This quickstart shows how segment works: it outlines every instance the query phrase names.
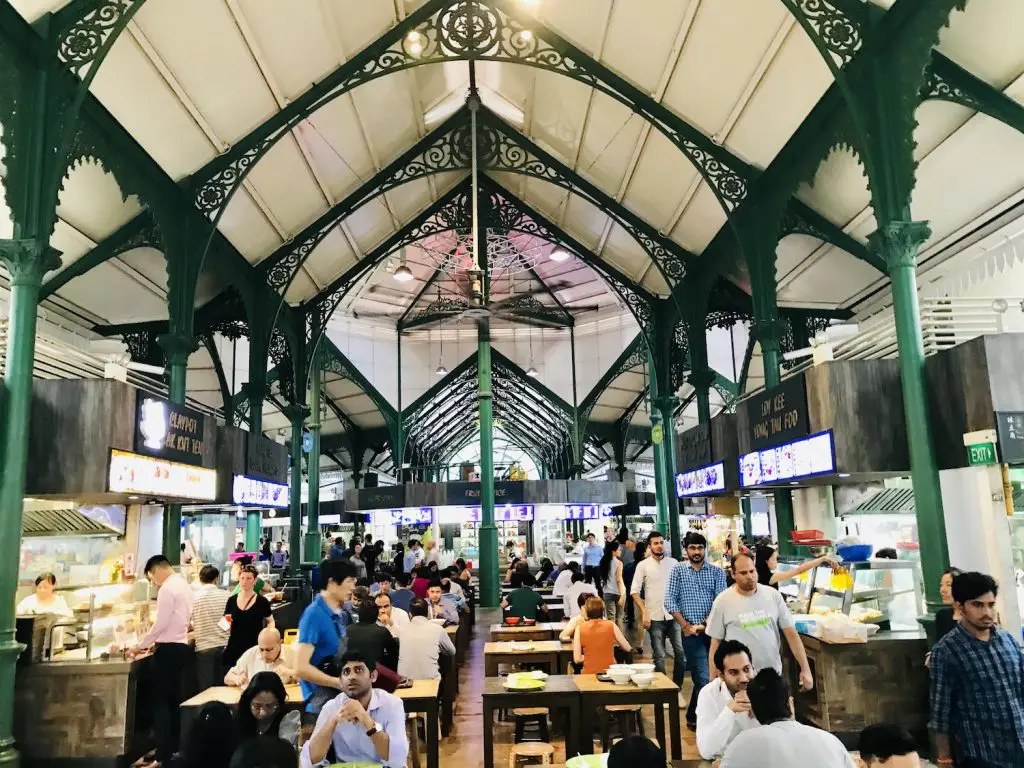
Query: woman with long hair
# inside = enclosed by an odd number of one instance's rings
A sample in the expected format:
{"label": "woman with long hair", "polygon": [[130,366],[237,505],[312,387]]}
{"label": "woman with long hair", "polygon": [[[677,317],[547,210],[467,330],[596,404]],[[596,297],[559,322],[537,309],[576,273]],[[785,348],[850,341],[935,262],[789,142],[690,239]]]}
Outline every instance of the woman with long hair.
{"label": "woman with long hair", "polygon": [[283,740],[267,736],[262,736],[239,746],[230,763],[230,768],[297,768],[299,763],[294,746]]}
{"label": "woman with long hair", "polygon": [[605,544],[604,552],[598,568],[601,579],[604,585],[604,592],[603,596],[605,607],[606,617],[618,627],[621,623],[626,594],[623,578],[623,567],[621,561],[621,545],[618,540],[613,539]]}
{"label": "woman with long hair", "polygon": [[636,568],[646,556],[647,544],[642,540],[636,542],[633,562],[623,567],[623,576],[627,602],[625,616],[627,626],[636,628],[636,641],[635,656],[639,657],[643,655],[645,630],[642,622],[636,622],[636,605],[631,593],[631,589]]}
{"label": "woman with long hair", "polygon": [[944,606],[936,611],[936,631],[939,639],[953,629],[960,620],[961,616],[952,596],[952,583],[954,578],[960,574],[961,570],[955,567],[947,567],[940,578],[940,593]]}
{"label": "woman with long hair", "polygon": [[832,558],[825,556],[810,560],[789,571],[781,572],[775,571],[778,564],[777,551],[769,545],[763,544],[757,547],[755,553],[755,565],[758,576],[758,583],[778,589],[778,582],[795,578],[808,571],[827,563],[834,568],[838,565]]}
{"label": "woman with long hair", "polygon": [[280,677],[275,672],[263,671],[255,674],[241,695],[235,719],[237,731],[240,740],[250,739],[265,735],[278,736],[281,723],[285,715],[285,706],[287,699],[286,689]]}

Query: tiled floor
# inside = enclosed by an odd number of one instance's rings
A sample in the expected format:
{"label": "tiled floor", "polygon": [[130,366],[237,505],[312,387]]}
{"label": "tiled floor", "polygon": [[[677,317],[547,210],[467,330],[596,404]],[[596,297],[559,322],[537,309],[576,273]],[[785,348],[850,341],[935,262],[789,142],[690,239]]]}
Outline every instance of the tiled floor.
{"label": "tiled floor", "polygon": [[[449,737],[442,740],[440,748],[440,764],[446,768],[475,768],[483,765],[483,726],[480,693],[484,677],[483,646],[487,639],[485,635],[489,626],[497,614],[481,610],[477,615],[477,620],[466,660],[460,670],[460,690],[453,730]],[[494,727],[495,754],[494,759],[495,768],[505,768],[508,764],[509,748],[513,740],[513,727],[511,723],[496,723]],[[683,740],[683,758],[698,759],[694,735],[682,722],[681,729]],[[645,729],[648,735],[654,735],[653,707],[644,707]],[[565,763],[566,757],[563,744],[556,735],[554,742],[556,747],[555,764]],[[688,681],[684,690],[683,708],[688,700],[691,686]],[[671,675],[671,659],[668,660],[668,670]],[[647,654],[651,650],[648,641]]]}

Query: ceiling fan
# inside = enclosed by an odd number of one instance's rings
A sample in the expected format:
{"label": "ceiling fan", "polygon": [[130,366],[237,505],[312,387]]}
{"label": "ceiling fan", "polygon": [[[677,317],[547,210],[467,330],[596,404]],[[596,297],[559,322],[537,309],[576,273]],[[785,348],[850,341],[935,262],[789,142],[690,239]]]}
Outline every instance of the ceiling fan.
{"label": "ceiling fan", "polygon": [[815,365],[822,362],[827,362],[833,360],[833,346],[839,342],[851,338],[859,333],[859,326],[854,323],[844,324],[830,325],[824,330],[814,335],[810,342],[810,346],[784,353],[783,359],[787,361],[794,361],[811,357]]}

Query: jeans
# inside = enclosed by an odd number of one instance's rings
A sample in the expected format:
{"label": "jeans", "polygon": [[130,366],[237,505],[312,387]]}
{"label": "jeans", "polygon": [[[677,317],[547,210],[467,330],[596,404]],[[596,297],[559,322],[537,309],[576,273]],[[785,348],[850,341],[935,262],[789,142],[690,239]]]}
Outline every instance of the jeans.
{"label": "jeans", "polygon": [[606,592],[604,595],[605,611],[605,617],[620,627],[621,624],[623,609],[619,607],[619,602],[620,596]]}
{"label": "jeans", "polygon": [[686,714],[687,723],[696,724],[696,711],[698,696],[701,689],[710,682],[710,677],[708,653],[710,646],[710,637],[704,632],[693,635],[682,637],[682,643],[686,657],[686,668],[690,671],[693,687]]}
{"label": "jeans", "polygon": [[597,590],[598,595],[603,597],[602,583],[599,566],[584,566],[584,574],[586,582],[594,584]]}
{"label": "jeans", "polygon": [[661,621],[652,620],[649,630],[653,654],[653,660],[656,671],[665,673],[665,636],[667,635],[672,644],[674,661],[673,682],[681,687],[686,667],[685,653],[682,645],[680,627],[676,621],[672,618]]}

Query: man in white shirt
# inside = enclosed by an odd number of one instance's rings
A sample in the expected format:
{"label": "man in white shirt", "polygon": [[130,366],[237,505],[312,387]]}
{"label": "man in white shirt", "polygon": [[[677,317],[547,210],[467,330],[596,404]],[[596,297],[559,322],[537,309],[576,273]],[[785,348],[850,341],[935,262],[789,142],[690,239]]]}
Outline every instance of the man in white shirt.
{"label": "man in white shirt", "polygon": [[400,676],[412,679],[440,679],[439,659],[441,652],[452,657],[456,652],[454,645],[443,627],[429,619],[427,601],[416,597],[410,604],[410,624],[403,628],[400,635],[398,672]]}
{"label": "man in white shirt", "polygon": [[720,757],[734,738],[741,732],[757,726],[758,722],[754,719],[746,689],[754,674],[749,649],[738,641],[725,641],[719,645],[716,653],[715,664],[721,671],[721,676],[700,689],[696,707],[696,737],[698,750],[703,758],[710,761]]}
{"label": "man in white shirt", "polygon": [[324,706],[319,714],[313,735],[303,747],[300,756],[300,768],[311,768],[328,765],[327,756],[330,746],[334,747],[336,763],[378,764],[391,768],[405,768],[409,750],[406,728],[406,715],[402,701],[397,696],[372,687],[377,674],[359,654],[349,653],[342,656],[341,694]]}
{"label": "man in white shirt", "polygon": [[378,623],[387,628],[393,636],[398,637],[403,629],[409,624],[410,620],[408,613],[399,608],[392,606],[389,595],[385,593],[378,593],[375,598],[379,613],[378,618]]}
{"label": "man in white shirt", "polygon": [[283,645],[281,636],[277,628],[265,628],[259,633],[257,645],[245,651],[234,666],[227,673],[224,680],[225,685],[244,688],[256,673],[264,671],[275,672],[286,685],[295,682],[293,651]]}
{"label": "man in white shirt", "polygon": [[720,768],[791,768],[795,766],[813,766],[817,768],[856,768],[852,758],[839,740],[828,732],[795,722],[792,718],[792,703],[786,683],[775,669],[769,668],[760,671],[748,685],[747,692],[753,714],[761,725],[743,732],[735,737],[724,753]]}
{"label": "man in white shirt", "polygon": [[[648,535],[648,556],[636,567],[630,592],[635,603],[641,614],[643,625],[650,633],[655,667],[657,671],[665,673],[665,638],[669,638],[672,644],[674,660],[673,681],[682,688],[683,679],[686,669],[680,627],[667,610],[664,603],[665,591],[671,572],[678,562],[665,552],[665,543],[663,535],[655,530]],[[641,591],[646,596],[641,598]]]}
{"label": "man in white shirt", "polygon": [[553,584],[552,595],[555,597],[564,597],[565,593],[572,584],[572,578],[573,574],[579,571],[579,564],[574,561],[561,564],[560,570]]}
{"label": "man in white shirt", "polygon": [[597,587],[593,584],[586,582],[583,574],[576,572],[572,574],[572,584],[563,596],[563,600],[564,618],[571,619],[581,614],[579,602],[579,595],[584,594],[598,594]]}

